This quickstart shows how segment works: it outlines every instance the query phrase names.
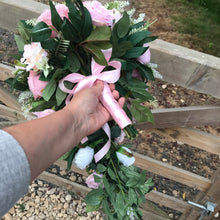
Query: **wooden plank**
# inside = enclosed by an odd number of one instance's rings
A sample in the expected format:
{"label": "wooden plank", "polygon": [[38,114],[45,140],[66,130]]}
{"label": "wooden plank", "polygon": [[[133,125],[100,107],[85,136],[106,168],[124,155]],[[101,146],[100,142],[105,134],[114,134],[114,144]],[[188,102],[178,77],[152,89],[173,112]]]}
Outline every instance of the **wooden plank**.
{"label": "wooden plank", "polygon": [[164,80],[199,92],[209,94],[215,97],[220,98],[220,58],[216,57],[193,50],[180,46],[167,42],[161,40],[157,40],[151,43],[150,42],[151,54],[151,62],[158,64],[158,70],[162,75]]}
{"label": "wooden plank", "polygon": [[219,125],[220,123],[220,106],[218,105],[216,106],[196,106],[182,107],[163,109],[153,109],[152,112],[154,116],[155,124],[149,123],[139,123],[135,126],[140,129],[155,128],[166,128],[187,127],[197,126],[212,125]]}
{"label": "wooden plank", "polygon": [[184,184],[188,186],[197,188],[202,191],[207,191],[211,185],[211,180],[208,179],[192,173],[176,167],[170,165],[156,160],[146,156],[136,153],[134,153],[136,160],[134,164],[135,166],[148,171],[175,181]]}
{"label": "wooden plank", "polygon": [[18,102],[15,96],[14,96],[4,88],[1,85],[0,87],[0,101],[4,103],[7,106],[17,110],[21,110],[20,104]]}
{"label": "wooden plank", "polygon": [[199,130],[198,129],[188,128],[176,128],[172,129],[150,129],[149,132],[154,132],[162,135],[171,139],[176,140],[189,145],[206,151],[215,154],[220,155],[220,137],[215,136]]}
{"label": "wooden plank", "polygon": [[176,210],[183,213],[191,207],[188,203],[184,201],[168,195],[161,193],[157,191],[152,191],[146,195],[146,199],[147,199],[160,205],[161,206],[169,207],[170,208],[174,210]]}
{"label": "wooden plank", "polygon": [[0,104],[0,115],[8,120],[12,121],[16,121],[25,120],[25,118],[22,113],[22,112],[16,110]]}
{"label": "wooden plank", "polygon": [[[213,176],[211,180],[212,182],[212,184],[205,194],[199,194],[201,195],[197,198],[196,198],[195,202],[201,204],[201,205],[205,205],[205,203],[209,201],[214,203],[218,205],[219,206],[215,208],[215,212],[213,214],[217,212],[219,210],[220,204],[220,166]],[[191,207],[187,210],[187,214],[185,216],[185,220],[190,219],[195,220],[199,218],[200,214],[200,213],[198,210]],[[213,215],[212,215],[209,217],[203,219],[209,219],[209,220],[213,219]]]}
{"label": "wooden plank", "polygon": [[[194,188],[197,188],[202,191],[206,191],[211,185],[211,180],[208,179],[195,174],[176,167],[170,165],[151,158],[137,153],[134,153],[136,160],[134,164],[135,166],[148,171],[167,178]],[[72,171],[83,174],[83,175],[87,176],[87,175],[86,171],[81,170],[77,168],[73,165],[71,168]],[[65,161],[58,161],[54,164],[64,168],[68,167],[67,166]]]}
{"label": "wooden plank", "polygon": [[[162,74],[165,81],[171,82],[196,91],[208,94],[220,98],[220,92],[219,88],[220,82],[220,58],[216,57],[196,51],[160,40],[156,40],[150,44],[152,57],[151,61],[158,64],[158,71]],[[12,31],[16,31],[17,23],[20,19],[26,19],[36,17],[46,8],[48,8],[48,6],[41,3],[30,0],[23,0],[21,5],[19,1],[13,0],[0,0],[0,27],[2,27]]]}
{"label": "wooden plank", "polygon": [[13,0],[0,0],[0,27],[12,31],[17,32],[17,27],[19,20],[37,18],[39,15],[43,10],[48,8],[48,6],[44,4],[35,1],[29,0],[22,0],[22,4],[21,1]]}
{"label": "wooden plank", "polygon": [[12,71],[14,71],[14,68],[10,66],[0,63],[0,80],[3,81],[11,77],[14,77],[14,74],[12,74]]}
{"label": "wooden plank", "polygon": [[[71,181],[45,171],[38,176],[38,179],[40,179],[53,184],[60,187],[63,187],[72,192],[73,192],[79,196],[84,197],[91,189],[88,188],[82,185]],[[162,217],[153,213],[152,214],[149,210],[145,210],[143,211],[144,217],[143,215],[144,219],[149,220],[160,220],[167,219],[169,218]]]}

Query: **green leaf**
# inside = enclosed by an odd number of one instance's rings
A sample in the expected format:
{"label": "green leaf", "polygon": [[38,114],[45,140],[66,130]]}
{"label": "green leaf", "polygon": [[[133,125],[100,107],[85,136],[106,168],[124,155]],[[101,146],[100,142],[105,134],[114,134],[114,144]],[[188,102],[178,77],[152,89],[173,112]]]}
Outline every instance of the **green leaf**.
{"label": "green leaf", "polygon": [[101,204],[99,205],[94,205],[96,206],[90,205],[86,205],[86,212],[90,212],[95,211],[99,209]]}
{"label": "green leaf", "polygon": [[115,174],[111,168],[109,167],[107,171],[109,176],[110,176],[111,179],[117,181]]}
{"label": "green leaf", "polygon": [[107,200],[103,200],[102,205],[103,209],[105,213],[106,215],[107,213],[107,215],[110,220],[113,219],[113,216],[110,210],[110,208],[108,204]]}
{"label": "green leaf", "polygon": [[139,122],[150,122],[154,123],[153,115],[152,113],[147,107],[143,106],[141,102],[136,100],[132,100],[131,103],[132,103],[131,106],[131,112],[134,118]]}
{"label": "green leaf", "polygon": [[137,204],[137,195],[135,191],[131,188],[129,188],[128,193],[128,197],[130,206],[134,205],[132,204]]}
{"label": "green leaf", "polygon": [[101,183],[103,180],[103,178],[97,175],[93,174],[94,179],[95,183]]}
{"label": "green leaf", "polygon": [[49,0],[50,9],[51,13],[51,18],[53,26],[59,31],[62,29],[62,24],[63,22],[56,9],[54,5],[51,0]]}
{"label": "green leaf", "polygon": [[22,39],[25,45],[26,44],[30,44],[31,42],[31,34],[33,26],[27,24],[25,20],[20,20],[18,24],[18,28],[19,34],[20,34]]}
{"label": "green leaf", "polygon": [[128,34],[130,24],[130,20],[129,15],[125,12],[124,11],[123,17],[116,23],[117,27],[117,34],[119,38],[122,38]]}
{"label": "green leaf", "polygon": [[29,87],[28,86],[27,81],[26,83],[22,81],[20,81],[17,79],[18,77],[14,78],[9,78],[4,81],[4,82],[8,83],[11,87],[13,89],[19,90],[20,91],[24,91],[28,90]]}
{"label": "green leaf", "polygon": [[129,37],[129,40],[133,42],[131,43],[135,46],[142,41],[152,33],[148,31],[140,31],[142,32],[137,32],[133,34]]}
{"label": "green leaf", "polygon": [[136,178],[131,178],[127,181],[126,186],[129,187],[136,187],[134,186],[138,185],[138,179]]}
{"label": "green leaf", "polygon": [[24,45],[25,45],[21,37],[22,36],[16,35],[14,35],[15,40],[19,51],[24,51]]}
{"label": "green leaf", "polygon": [[71,151],[70,155],[66,158],[67,162],[67,171],[69,171],[71,169],[72,163],[73,160],[76,153],[77,153],[78,149],[77,147],[74,147]]}
{"label": "green leaf", "polygon": [[39,100],[43,102],[41,103],[40,101],[39,104],[37,106],[34,104],[35,102],[32,103],[32,108],[30,111],[30,112],[41,111],[46,110],[44,109],[49,109],[53,108],[56,104],[56,101],[52,100],[53,101],[47,101],[47,102],[44,100]]}
{"label": "green leaf", "polygon": [[116,126],[111,127],[111,138],[116,138],[120,136],[122,131],[121,130],[119,127],[120,126],[114,125]]}
{"label": "green leaf", "polygon": [[145,183],[146,177],[146,170],[142,171],[142,172],[139,179],[139,185],[143,185]]}
{"label": "green leaf", "polygon": [[62,89],[61,91],[59,87],[57,87],[56,92],[56,96],[57,106],[60,106],[65,99],[67,95],[67,94],[62,91]]}
{"label": "green leaf", "polygon": [[99,163],[96,168],[98,171],[102,173],[106,171],[107,167],[106,169],[106,166],[102,165],[104,164]]}
{"label": "green leaf", "polygon": [[74,73],[76,73],[78,70],[79,72],[79,70],[81,66],[80,62],[76,55],[72,52],[72,54],[70,51],[67,55],[67,59],[68,59],[70,65],[69,70]]}
{"label": "green leaf", "polygon": [[116,198],[116,202],[117,210],[121,216],[124,216],[126,214],[125,211],[126,213],[125,208],[125,204],[124,200],[123,195],[122,193],[117,193]]}
{"label": "green leaf", "polygon": [[79,42],[79,38],[77,34],[76,35],[77,31],[76,30],[67,18],[64,18],[64,20],[62,26],[62,34],[63,32],[64,39],[78,43]]}
{"label": "green leaf", "polygon": [[45,101],[49,101],[50,99],[54,93],[57,87],[57,83],[56,81],[52,79],[46,86],[43,91],[43,96],[41,97],[43,97]]}
{"label": "green leaf", "polygon": [[83,26],[81,34],[82,34],[83,38],[84,39],[88,37],[91,33],[93,29],[93,26],[91,16],[87,8],[83,6],[81,1],[79,1],[82,6],[83,10],[84,20],[84,26]]}
{"label": "green leaf", "polygon": [[94,189],[87,194],[85,198],[84,198],[87,205],[96,206],[100,205],[102,201],[103,198],[102,191],[99,187],[99,189]]}
{"label": "green leaf", "polygon": [[126,54],[127,51],[131,48],[132,48],[132,45],[130,41],[124,41],[122,42],[121,42],[117,44],[113,44],[112,54],[112,58],[119,58]]}
{"label": "green leaf", "polygon": [[51,35],[52,31],[48,26],[47,24],[43,22],[39,22],[32,30],[32,42],[39,42],[47,40]]}
{"label": "green leaf", "polygon": [[111,36],[111,28],[109,27],[104,27],[100,26],[102,27],[96,27],[91,33],[85,40],[85,42],[93,42],[102,41],[100,42],[105,41],[109,41]]}
{"label": "green leaf", "polygon": [[155,80],[152,69],[145,65],[139,63],[138,66],[139,67],[137,67],[141,74],[144,79],[151,80]]}
{"label": "green leaf", "polygon": [[138,44],[143,45],[144,43],[148,43],[153,41],[157,39],[159,37],[157,36],[149,36],[151,37],[147,37],[138,43]]}
{"label": "green leaf", "polygon": [[95,45],[91,43],[88,43],[82,46],[92,55],[92,56],[97,63],[101,65],[106,66],[108,65],[104,55],[102,52],[100,48]]}
{"label": "green leaf", "polygon": [[148,48],[149,47],[134,47],[130,49],[129,49],[123,57],[124,58],[128,59],[132,58],[136,58],[144,54]]}
{"label": "green leaf", "polygon": [[55,39],[48,39],[46,40],[41,42],[41,45],[43,49],[47,49],[51,50],[56,49],[56,48],[58,45],[58,41]]}
{"label": "green leaf", "polygon": [[104,188],[108,195],[109,196],[113,195],[112,194],[111,188],[109,183],[106,177],[104,176],[103,178]]}

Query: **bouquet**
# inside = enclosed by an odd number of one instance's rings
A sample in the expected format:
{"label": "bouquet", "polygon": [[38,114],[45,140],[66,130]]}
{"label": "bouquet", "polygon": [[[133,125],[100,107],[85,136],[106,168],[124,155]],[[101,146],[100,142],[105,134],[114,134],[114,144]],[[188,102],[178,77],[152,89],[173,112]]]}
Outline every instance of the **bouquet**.
{"label": "bouquet", "polygon": [[[106,214],[106,218],[112,220],[123,220],[136,218],[141,219],[142,214],[139,207],[145,200],[145,194],[149,192],[153,186],[152,179],[146,180],[146,171],[140,172],[133,164],[135,159],[130,149],[130,145],[124,143],[124,137],[134,138],[139,134],[132,123],[139,122],[153,122],[152,112],[144,106],[144,102],[150,102],[155,99],[148,91],[147,82],[161,75],[155,69],[155,64],[150,64],[150,52],[148,43],[156,39],[148,30],[149,22],[143,22],[144,15],[140,14],[137,19],[133,19],[134,9],[126,12],[124,8],[129,4],[121,1],[108,2],[104,7],[99,1],[86,1],[82,3],[81,0],[66,0],[64,4],[54,5],[50,0],[50,9],[46,10],[36,19],[20,21],[18,27],[19,34],[14,36],[19,50],[19,55],[15,63],[16,70],[14,72],[15,77],[6,80],[12,87],[22,92],[19,98],[24,114],[30,119],[29,111],[38,117],[43,117],[61,109],[70,101],[74,94],[84,88],[91,87],[97,79],[104,81],[104,89],[100,101],[112,116],[113,120],[105,124],[102,129],[89,136],[84,138],[78,146],[73,146],[72,150],[59,158],[67,161],[67,166],[69,170],[72,164],[82,169],[86,169],[90,175],[85,182],[92,189],[85,198],[88,212],[100,209]],[[117,91],[127,99],[123,110],[114,99],[109,88],[109,83],[114,83]]]}

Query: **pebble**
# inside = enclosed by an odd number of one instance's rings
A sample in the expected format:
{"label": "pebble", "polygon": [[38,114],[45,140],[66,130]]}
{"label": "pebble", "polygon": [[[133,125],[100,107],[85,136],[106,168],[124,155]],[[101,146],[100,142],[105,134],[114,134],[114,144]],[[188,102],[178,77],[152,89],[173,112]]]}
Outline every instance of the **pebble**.
{"label": "pebble", "polygon": [[74,182],[75,182],[77,178],[75,177],[77,176],[70,176],[70,180]]}
{"label": "pebble", "polygon": [[176,91],[174,90],[171,91],[173,92],[171,93],[176,94]]}
{"label": "pebble", "polygon": [[219,216],[219,212],[218,212],[213,216],[216,218],[220,217]]}
{"label": "pebble", "polygon": [[47,194],[51,195],[55,193],[56,192],[56,188],[54,188],[50,189],[48,192],[47,190]]}
{"label": "pebble", "polygon": [[166,89],[167,87],[167,85],[165,83],[163,86],[162,84],[162,89]]}
{"label": "pebble", "polygon": [[164,162],[167,162],[167,159],[166,158],[162,158],[163,163]]}
{"label": "pebble", "polygon": [[182,99],[181,100],[180,98],[180,102],[183,103],[186,101]]}
{"label": "pebble", "polygon": [[169,215],[170,218],[173,218],[174,216],[173,212],[172,214],[171,212]]}
{"label": "pebble", "polygon": [[4,215],[4,219],[7,220],[12,220],[12,216],[8,213]]}
{"label": "pebble", "polygon": [[66,195],[65,200],[68,202],[70,202],[72,198],[71,195],[67,194],[69,195]]}
{"label": "pebble", "polygon": [[172,193],[176,198],[179,194],[179,192],[175,190],[173,190]]}

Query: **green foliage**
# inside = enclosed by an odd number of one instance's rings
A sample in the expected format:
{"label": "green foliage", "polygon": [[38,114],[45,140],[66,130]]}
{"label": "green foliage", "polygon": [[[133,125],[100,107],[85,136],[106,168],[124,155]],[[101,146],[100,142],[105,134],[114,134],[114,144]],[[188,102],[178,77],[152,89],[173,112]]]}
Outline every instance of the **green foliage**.
{"label": "green foliage", "polygon": [[32,30],[32,42],[40,42],[46,40],[50,37],[52,32],[51,30],[46,23],[42,22],[39,22]]}

